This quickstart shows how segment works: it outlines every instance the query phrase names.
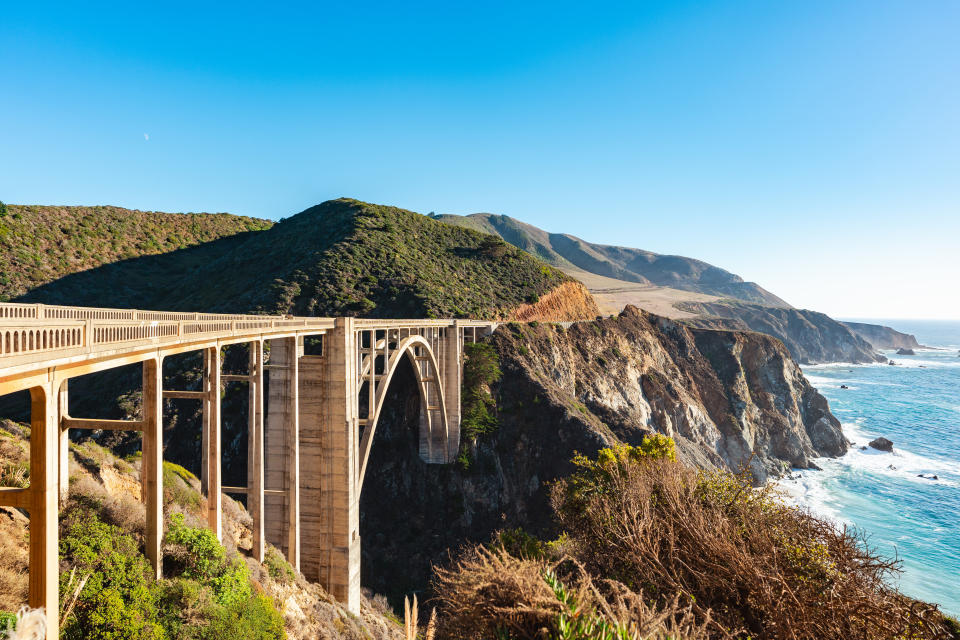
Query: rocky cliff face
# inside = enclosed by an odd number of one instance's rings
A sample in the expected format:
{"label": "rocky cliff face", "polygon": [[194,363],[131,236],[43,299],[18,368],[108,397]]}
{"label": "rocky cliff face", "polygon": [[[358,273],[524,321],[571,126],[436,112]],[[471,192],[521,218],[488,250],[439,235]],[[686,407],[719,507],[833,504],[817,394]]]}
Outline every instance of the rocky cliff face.
{"label": "rocky cliff face", "polygon": [[900,332],[888,326],[853,322],[843,322],[843,324],[857,335],[872,345],[874,349],[909,349],[924,348],[918,342],[915,336]]}
{"label": "rocky cliff face", "polygon": [[629,307],[618,317],[569,326],[512,323],[500,327],[490,339],[500,357],[503,378],[492,389],[497,403],[497,431],[465,445],[469,465],[430,466],[419,461],[417,432],[418,398],[411,375],[397,377],[377,433],[361,502],[365,586],[395,597],[428,584],[430,563],[445,561],[447,552],[468,540],[486,540],[494,530],[519,526],[548,536],[547,484],[571,471],[570,460],[576,452],[589,454],[617,442],[636,443],[652,431],[673,436],[684,461],[703,467],[748,468],[759,482],[792,466],[808,468],[814,455],[840,456],[848,446],[823,397],[807,382],[781,342],[761,334],[697,329]]}
{"label": "rocky cliff face", "polygon": [[751,330],[773,336],[782,341],[796,361],[802,364],[833,362],[867,363],[872,362],[884,362],[886,358],[876,353],[872,345],[843,324],[826,315],[815,311],[786,308],[778,308],[742,303],[722,301],[718,302],[678,302],[676,307],[703,317],[683,320],[692,326],[738,330]]}

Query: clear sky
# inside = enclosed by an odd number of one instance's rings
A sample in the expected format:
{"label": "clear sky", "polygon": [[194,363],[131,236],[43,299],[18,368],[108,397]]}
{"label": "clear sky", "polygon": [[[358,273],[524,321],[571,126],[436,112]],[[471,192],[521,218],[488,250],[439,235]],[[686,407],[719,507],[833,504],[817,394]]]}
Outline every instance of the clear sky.
{"label": "clear sky", "polygon": [[960,317],[960,2],[923,0],[708,2],[445,2],[216,3],[3,2],[0,23],[0,200],[34,204],[106,204],[165,211],[225,211],[279,219],[332,197],[347,196],[428,212],[508,214],[542,227],[591,240],[697,257],[754,280],[794,304],[843,317]]}

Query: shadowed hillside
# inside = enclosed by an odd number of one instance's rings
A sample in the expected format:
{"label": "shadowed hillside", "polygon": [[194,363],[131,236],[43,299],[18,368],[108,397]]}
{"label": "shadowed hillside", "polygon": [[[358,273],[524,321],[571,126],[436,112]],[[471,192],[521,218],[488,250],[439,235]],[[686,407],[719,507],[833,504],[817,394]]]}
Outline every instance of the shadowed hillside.
{"label": "shadowed hillside", "polygon": [[744,281],[738,276],[702,261],[681,256],[663,255],[639,249],[590,243],[571,235],[552,233],[507,216],[483,213],[466,216],[440,215],[434,217],[444,222],[497,235],[512,244],[567,272],[573,268],[594,274],[627,282],[668,287],[687,291],[732,298],[777,307],[789,307],[788,303],[754,283]]}
{"label": "shadowed hillside", "polygon": [[[34,290],[20,299],[24,301],[65,304],[237,312],[259,312],[325,316],[350,315],[381,317],[446,317],[509,318],[514,311],[535,306],[563,283],[581,289],[570,277],[496,238],[470,230],[445,225],[415,212],[340,198],[317,205],[262,232],[245,235],[240,242],[220,241],[163,255],[136,258],[73,275]],[[568,297],[570,304],[551,299],[549,309],[552,319],[569,320],[597,315],[596,307],[586,292]]]}
{"label": "shadowed hillside", "polygon": [[266,229],[273,224],[269,221],[223,213],[217,214],[196,213],[178,214],[133,210],[110,206],[77,207],[7,205],[0,209],[0,302],[25,294],[33,288],[72,274],[130,258],[159,255],[251,231]]}

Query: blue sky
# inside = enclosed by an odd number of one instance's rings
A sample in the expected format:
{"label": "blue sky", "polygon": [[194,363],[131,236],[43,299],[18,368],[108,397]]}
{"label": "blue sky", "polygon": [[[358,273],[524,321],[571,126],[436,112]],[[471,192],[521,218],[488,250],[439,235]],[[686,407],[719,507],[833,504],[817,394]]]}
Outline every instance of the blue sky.
{"label": "blue sky", "polygon": [[539,226],[594,241],[699,257],[758,282],[794,304],[841,316],[960,318],[960,38],[960,3],[953,1],[810,2],[451,3],[237,3],[201,6],[196,3],[4,3],[0,23],[0,199],[18,204],[106,204],[165,211],[222,211],[278,218],[341,195],[428,212],[509,214]]}

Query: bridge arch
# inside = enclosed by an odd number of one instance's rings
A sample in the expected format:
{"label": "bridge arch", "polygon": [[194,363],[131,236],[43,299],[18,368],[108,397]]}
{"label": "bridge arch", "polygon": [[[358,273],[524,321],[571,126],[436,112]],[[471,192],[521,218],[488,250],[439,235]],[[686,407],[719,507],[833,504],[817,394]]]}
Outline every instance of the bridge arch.
{"label": "bridge arch", "polygon": [[[370,356],[365,357],[360,371],[361,380],[376,381],[374,396],[368,406],[366,424],[360,444],[360,466],[358,486],[361,491],[377,425],[385,404],[391,381],[403,360],[409,361],[413,369],[421,402],[420,423],[420,456],[427,463],[443,463],[450,462],[450,452],[457,449],[459,442],[451,442],[451,438],[458,438],[458,431],[451,426],[447,411],[439,361],[429,341],[418,333],[397,340],[395,348],[386,350],[387,336],[377,343],[378,349]],[[382,374],[377,375],[377,355],[383,355]],[[370,366],[374,368],[371,376]]]}

